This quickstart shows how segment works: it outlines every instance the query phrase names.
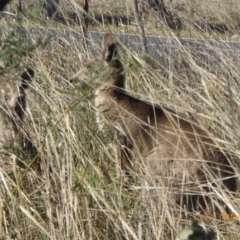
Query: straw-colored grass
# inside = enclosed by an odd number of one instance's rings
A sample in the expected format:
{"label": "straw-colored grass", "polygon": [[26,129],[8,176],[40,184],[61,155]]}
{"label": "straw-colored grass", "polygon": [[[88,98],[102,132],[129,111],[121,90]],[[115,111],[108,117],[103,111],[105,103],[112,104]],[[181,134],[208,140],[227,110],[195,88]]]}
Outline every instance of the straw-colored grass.
{"label": "straw-colored grass", "polygon": [[[119,180],[119,168],[114,151],[109,147],[114,140],[110,128],[104,132],[99,132],[95,119],[94,90],[95,83],[91,78],[87,83],[77,76],[71,83],[70,78],[79,71],[85,62],[100,52],[98,43],[91,38],[91,46],[95,51],[84,49],[81,41],[74,38],[73,31],[67,37],[61,33],[62,29],[79,31],[81,27],[70,24],[64,25],[50,21],[45,25],[37,18],[23,18],[21,22],[4,19],[0,19],[0,28],[2,28],[1,42],[8,38],[11,31],[24,28],[28,30],[28,37],[31,43],[36,44],[38,39],[29,29],[53,27],[57,29],[56,35],[47,40],[47,44],[42,44],[26,53],[10,51],[12,47],[11,42],[2,44],[0,58],[4,73],[12,77],[15,71],[20,71],[28,65],[35,70],[35,77],[28,91],[28,106],[25,119],[25,126],[39,152],[39,158],[15,149],[1,149],[1,158],[9,163],[10,171],[5,172],[0,168],[0,239],[164,239],[174,239],[178,231],[186,225],[191,225],[191,219],[180,216],[170,216],[172,209],[169,209],[167,199],[165,203],[165,208],[161,210],[161,218],[148,218],[141,200],[141,189],[137,173],[133,173],[133,181],[129,188],[125,189]],[[227,39],[232,38],[238,39],[239,31],[235,21],[236,17],[234,9],[218,12],[216,17],[222,22],[226,19],[233,22],[228,33],[204,32],[196,28],[205,11],[198,1],[184,1],[191,2],[191,6],[200,12],[191,17],[182,11],[181,17],[185,27],[180,32],[180,36],[189,36],[201,40],[215,53],[215,58],[207,51],[203,52],[204,57],[200,59],[194,57],[195,49],[189,46],[177,45],[171,54],[167,45],[160,64],[149,65],[143,60],[145,58],[128,49],[122,49],[122,60],[125,64],[128,91],[133,95],[147,101],[169,107],[182,113],[190,113],[196,117],[223,150],[232,156],[231,160],[238,178],[240,149],[239,138],[240,131],[239,112],[239,82],[240,76],[237,61],[223,48],[217,48],[210,45],[210,41],[216,39],[222,41],[226,48],[230,48]],[[197,215],[200,219],[207,220],[207,226],[213,228],[217,233],[217,239],[239,239],[240,202],[239,189],[232,197],[222,189],[216,189],[215,193],[231,210],[233,214],[230,220],[225,218],[230,215],[215,216]],[[167,36],[178,39],[179,33],[166,27],[160,29],[150,26],[154,30],[147,33],[160,32]],[[119,7],[119,11],[131,12],[131,4],[127,1],[119,6],[110,3],[110,6]],[[100,31],[110,29],[119,32],[114,26],[99,26],[94,28]],[[136,26],[128,26],[124,31],[136,32]],[[98,8],[102,8],[101,2],[91,0],[92,5],[99,3]],[[19,48],[27,49],[25,37],[23,43]],[[64,3],[62,7],[63,16],[67,16]],[[39,36],[45,40],[49,35],[45,33]],[[19,42],[18,35],[9,39]],[[239,53],[234,50],[235,57],[239,59]],[[20,57],[5,58],[15,54]],[[193,217],[198,213],[187,213]],[[162,199],[168,198],[163,195]]]}

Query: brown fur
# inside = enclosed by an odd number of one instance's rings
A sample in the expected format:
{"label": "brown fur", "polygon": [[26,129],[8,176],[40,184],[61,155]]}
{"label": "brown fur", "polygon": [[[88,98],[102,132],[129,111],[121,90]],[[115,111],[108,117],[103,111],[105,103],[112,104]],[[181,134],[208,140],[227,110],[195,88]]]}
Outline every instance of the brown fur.
{"label": "brown fur", "polygon": [[205,200],[199,196],[203,190],[206,194],[211,186],[229,189],[231,191],[236,191],[236,180],[233,169],[227,158],[216,145],[209,135],[204,129],[200,127],[196,120],[190,116],[183,116],[169,109],[154,105],[143,101],[132,96],[126,92],[124,69],[117,52],[117,43],[111,34],[107,33],[104,37],[103,42],[103,52],[102,56],[106,69],[106,78],[96,92],[96,96],[95,103],[99,111],[97,118],[101,130],[103,130],[111,125],[116,129],[118,141],[120,145],[119,157],[121,160],[121,165],[124,170],[131,168],[138,171],[140,176],[143,189],[143,197],[148,203],[150,198],[156,206],[160,206],[162,200],[160,194],[164,192],[168,199],[163,200],[176,205],[182,203],[189,208],[195,208],[198,199],[202,207],[206,207]]}
{"label": "brown fur", "polygon": [[21,82],[20,86],[11,86],[10,79],[2,77],[1,86],[0,111],[0,147],[7,146],[12,146],[17,141],[21,138],[21,128],[26,108],[26,90],[31,79],[34,75],[33,69],[29,69],[21,75]]}

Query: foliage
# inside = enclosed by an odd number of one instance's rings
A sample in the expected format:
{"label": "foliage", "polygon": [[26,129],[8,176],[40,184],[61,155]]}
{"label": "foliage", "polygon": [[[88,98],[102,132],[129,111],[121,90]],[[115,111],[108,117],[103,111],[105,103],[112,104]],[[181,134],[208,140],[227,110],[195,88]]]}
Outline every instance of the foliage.
{"label": "foliage", "polygon": [[[153,219],[147,218],[141,200],[140,185],[138,175],[134,172],[132,185],[126,190],[120,180],[116,156],[110,145],[114,140],[110,130],[101,133],[96,123],[94,97],[95,80],[106,77],[107,73],[101,70],[103,66],[96,64],[84,77],[80,75],[72,79],[71,76],[75,75],[90,57],[96,57],[99,51],[99,45],[92,39],[90,46],[94,51],[84,49],[80,40],[76,38],[76,34],[72,29],[79,30],[79,26],[71,25],[62,25],[50,20],[46,23],[49,27],[43,26],[37,17],[40,9],[27,11],[26,17],[20,17],[21,21],[8,21],[1,18],[0,45],[0,75],[7,75],[11,78],[17,71],[33,65],[36,75],[28,94],[28,108],[25,121],[25,125],[37,148],[40,158],[28,158],[28,154],[16,152],[12,149],[0,150],[1,158],[9,164],[9,172],[1,167],[0,174],[0,239],[147,239],[173,239],[184,225],[191,225],[191,218],[171,214],[172,209],[165,208]],[[192,114],[209,132],[219,146],[230,154],[237,174],[239,170],[239,104],[239,71],[236,63],[230,53],[209,43],[217,39],[224,43],[225,47],[231,50],[227,40],[229,32],[224,34],[200,31],[195,27],[201,17],[190,16],[183,11],[179,13],[185,27],[179,34],[194,37],[214,52],[216,58],[203,48],[201,57],[196,55],[196,48],[182,44],[177,31],[172,30],[165,26],[160,29],[149,27],[148,33],[160,32],[167,36],[166,44],[160,53],[161,60],[156,62],[149,56],[138,55],[128,47],[122,46],[121,51],[127,78],[127,89],[133,95],[149,102],[170,107],[180,112]],[[223,220],[211,215],[207,226],[211,226],[218,235],[219,239],[238,239],[238,227],[235,220]],[[239,190],[234,196],[218,189],[218,193],[224,202],[235,210],[238,217],[239,201]],[[112,29],[116,33],[121,30],[112,26],[96,26],[97,31]],[[63,15],[67,18],[68,6],[62,5]],[[124,2],[118,10],[129,8]],[[95,4],[103,10],[102,1]],[[136,32],[135,27],[130,25],[129,31]],[[176,39],[179,44],[174,45],[171,39]],[[166,220],[166,216],[171,216],[172,222]],[[233,55],[238,59],[239,55],[236,51]],[[191,217],[195,217],[195,213],[188,213]],[[233,36],[238,32],[233,28]],[[36,28],[45,29],[38,32]]]}

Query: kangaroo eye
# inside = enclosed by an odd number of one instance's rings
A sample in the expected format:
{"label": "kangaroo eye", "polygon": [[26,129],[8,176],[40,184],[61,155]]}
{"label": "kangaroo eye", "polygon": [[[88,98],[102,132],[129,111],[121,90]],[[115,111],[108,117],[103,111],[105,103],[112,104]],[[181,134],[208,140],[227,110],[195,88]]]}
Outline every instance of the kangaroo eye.
{"label": "kangaroo eye", "polygon": [[6,102],[9,98],[8,96],[5,96],[5,97]]}

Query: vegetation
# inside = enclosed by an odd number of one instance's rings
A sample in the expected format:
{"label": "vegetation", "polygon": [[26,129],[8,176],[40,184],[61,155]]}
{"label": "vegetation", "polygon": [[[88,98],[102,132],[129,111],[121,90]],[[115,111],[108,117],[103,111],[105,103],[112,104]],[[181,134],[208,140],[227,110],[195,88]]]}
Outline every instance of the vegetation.
{"label": "vegetation", "polygon": [[[23,148],[0,148],[1,159],[0,170],[0,239],[158,239],[174,239],[178,232],[186,225],[191,226],[191,217],[202,221],[217,234],[218,239],[239,239],[238,222],[240,218],[239,190],[233,196],[221,189],[216,189],[216,194],[231,210],[231,215],[224,212],[220,215],[214,216],[208,213],[186,213],[187,217],[170,213],[179,210],[166,207],[159,214],[161,221],[145,217],[145,211],[141,201],[141,190],[138,176],[134,172],[131,184],[126,190],[119,179],[119,170],[115,154],[110,145],[114,140],[110,129],[104,133],[99,131],[95,120],[94,93],[95,83],[92,78],[100,66],[95,66],[94,72],[86,72],[85,76],[76,74],[91,57],[95,57],[100,52],[98,41],[90,40],[89,49],[84,49],[82,40],[76,40],[74,30],[80,31],[81,27],[68,18],[72,14],[79,15],[80,4],[76,1],[71,5],[60,2],[59,14],[64,21],[58,23],[55,19],[42,20],[40,14],[39,3],[28,0],[23,7],[28,10],[14,17],[10,15],[4,16],[0,19],[0,73],[17,83],[19,74],[25,68],[31,67],[36,74],[28,90],[28,106],[25,118],[25,127],[38,151],[37,157],[30,154]],[[230,45],[229,39],[239,40],[239,14],[236,8],[221,7],[216,13],[215,9],[219,6],[212,3],[205,5],[205,1],[185,1],[185,5],[171,3],[166,1],[166,7],[177,14],[184,27],[180,30],[171,29],[166,25],[156,28],[155,24],[145,23],[147,34],[167,35],[167,43],[164,50],[160,53],[161,61],[156,62],[147,55],[138,55],[123,45],[121,51],[126,73],[128,89],[131,94],[144,100],[172,108],[177,111],[192,114],[209,132],[220,148],[231,156],[231,160],[238,177],[240,148],[239,139],[240,128],[239,115],[239,52]],[[109,13],[105,9],[112,9],[111,15],[121,15],[125,13],[129,19],[133,12],[130,1],[96,1],[92,0],[89,7],[89,12]],[[138,33],[135,25],[112,25],[105,24],[89,25],[89,30],[110,31],[116,33]],[[183,36],[194,38],[206,47],[200,49],[198,55],[195,46],[180,44]],[[218,24],[223,23],[228,26],[228,31],[220,32],[201,25],[205,21]],[[211,43],[214,39],[222,42],[221,48]],[[9,167],[7,172],[1,165],[7,162]],[[161,198],[166,199],[165,188]],[[8,9],[15,9],[15,5],[9,5]],[[46,28],[56,29],[54,33]],[[179,44],[173,44],[174,38]],[[100,71],[99,76],[104,78]]]}

